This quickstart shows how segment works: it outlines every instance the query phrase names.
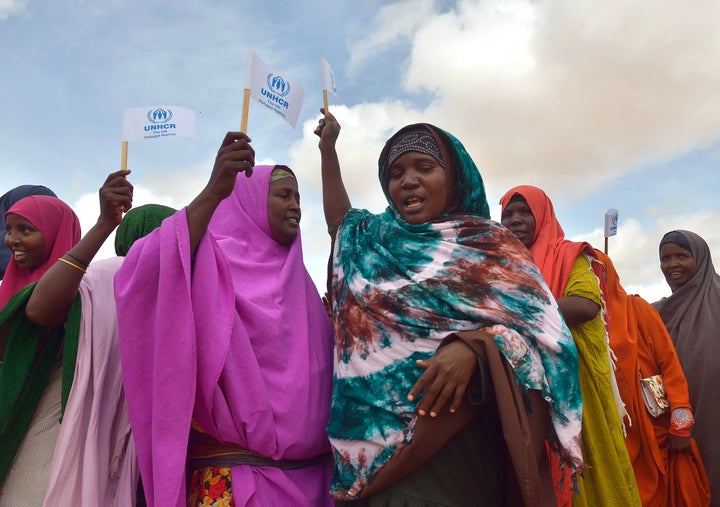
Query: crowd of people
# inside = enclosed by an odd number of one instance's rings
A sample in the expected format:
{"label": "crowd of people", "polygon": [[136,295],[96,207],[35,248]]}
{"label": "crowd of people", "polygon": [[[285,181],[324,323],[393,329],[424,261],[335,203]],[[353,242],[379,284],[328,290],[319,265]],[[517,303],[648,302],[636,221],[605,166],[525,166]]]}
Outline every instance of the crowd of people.
{"label": "crowd of people", "polygon": [[[691,506],[720,506],[720,438],[715,428],[720,408],[720,282],[707,243],[693,231],[669,231],[659,243],[660,268],[673,294],[652,304],[624,290],[610,258],[587,243],[567,240],[547,192],[522,184],[502,195],[500,224],[491,220],[482,175],[458,138],[428,123],[409,124],[390,136],[378,158],[378,178],[388,206],[382,214],[352,207],[336,148],[341,129],[335,117],[323,110],[317,128],[324,213],[331,239],[326,294],[322,298],[303,263],[300,194],[294,170],[284,165],[257,165],[249,136],[231,131],[223,139],[206,186],[181,210],[157,205],[134,206],[130,170],[113,171],[99,188],[100,216],[83,237],[74,211],[45,186],[23,185],[0,197],[5,225],[0,296],[0,507],[9,506],[463,506]],[[93,258],[114,230],[117,257],[94,262]]]}

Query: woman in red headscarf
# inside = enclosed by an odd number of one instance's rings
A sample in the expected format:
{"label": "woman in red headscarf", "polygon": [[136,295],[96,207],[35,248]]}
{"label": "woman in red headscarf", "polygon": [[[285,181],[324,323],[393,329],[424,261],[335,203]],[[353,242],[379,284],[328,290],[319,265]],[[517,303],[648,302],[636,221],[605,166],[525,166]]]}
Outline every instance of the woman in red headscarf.
{"label": "woman in red headscarf", "polygon": [[[2,365],[0,369],[0,488],[0,500],[12,499],[13,484],[26,483],[30,475],[35,483],[47,484],[54,446],[59,431],[61,412],[61,385],[65,402],[70,385],[62,379],[63,364],[59,357],[70,359],[71,354],[60,354],[65,331],[62,326],[47,327],[34,325],[25,319],[24,307],[32,292],[34,285],[51,266],[58,262],[80,239],[80,225],[77,217],[69,206],[55,196],[31,196],[18,201],[4,214],[7,230],[4,240],[12,254],[0,290],[0,323],[2,331]],[[73,347],[72,339],[64,342],[65,347]],[[28,379],[23,383],[12,379]],[[35,502],[26,497],[30,506]],[[37,494],[44,497],[44,487],[41,493]]]}
{"label": "woman in red headscarf", "polygon": [[578,506],[587,505],[640,506],[640,498],[627,450],[624,443],[622,421],[619,414],[624,413],[613,375],[603,313],[603,298],[601,286],[602,271],[595,257],[594,249],[587,243],[567,240],[548,196],[541,189],[531,186],[518,186],[508,191],[501,199],[502,212],[501,223],[512,231],[531,252],[554,296],[575,340],[579,354],[579,375],[583,401],[582,440],[583,459],[587,467],[579,479],[579,490],[570,499],[567,483],[557,491],[559,504]]}

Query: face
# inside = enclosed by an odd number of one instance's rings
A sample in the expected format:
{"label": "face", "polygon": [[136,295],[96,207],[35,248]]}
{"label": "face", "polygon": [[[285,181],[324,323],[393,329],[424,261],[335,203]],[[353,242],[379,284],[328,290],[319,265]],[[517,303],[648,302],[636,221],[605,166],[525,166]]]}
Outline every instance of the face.
{"label": "face", "polygon": [[534,242],[534,237],[536,226],[535,218],[525,200],[514,200],[509,203],[502,212],[501,221],[502,225],[512,231],[525,246],[526,248],[530,248]]}
{"label": "face", "polygon": [[45,259],[44,235],[30,222],[16,214],[8,214],[6,217],[6,233],[4,237],[5,244],[11,251],[16,264],[23,269],[33,269],[41,265]]}
{"label": "face", "polygon": [[292,242],[298,234],[299,224],[301,218],[300,199],[297,182],[294,178],[288,177],[270,183],[268,195],[268,214],[270,229],[273,237],[278,243],[286,245]]}
{"label": "face", "polygon": [[691,252],[681,247],[674,243],[665,243],[660,250],[660,266],[667,282],[673,292],[688,282],[695,272],[695,261]]}
{"label": "face", "polygon": [[388,170],[388,192],[395,207],[403,218],[409,223],[414,224],[424,223],[435,219],[447,212],[449,200],[449,181],[447,171],[431,156],[415,152],[407,152],[395,160]]}

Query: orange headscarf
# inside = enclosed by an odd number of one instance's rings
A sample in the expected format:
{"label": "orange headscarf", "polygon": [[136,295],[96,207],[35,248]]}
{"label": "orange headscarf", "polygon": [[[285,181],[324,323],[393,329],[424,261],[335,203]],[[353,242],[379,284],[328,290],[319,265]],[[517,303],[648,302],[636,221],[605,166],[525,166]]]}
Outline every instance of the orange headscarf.
{"label": "orange headscarf", "polygon": [[524,198],[534,217],[536,225],[532,244],[529,248],[546,282],[549,286],[555,298],[563,297],[566,285],[575,262],[581,253],[587,253],[594,258],[594,250],[590,244],[583,242],[575,242],[565,239],[565,233],[557,219],[550,199],[543,190],[533,186],[521,185],[511,189],[501,198],[500,203],[503,211],[516,194]]}

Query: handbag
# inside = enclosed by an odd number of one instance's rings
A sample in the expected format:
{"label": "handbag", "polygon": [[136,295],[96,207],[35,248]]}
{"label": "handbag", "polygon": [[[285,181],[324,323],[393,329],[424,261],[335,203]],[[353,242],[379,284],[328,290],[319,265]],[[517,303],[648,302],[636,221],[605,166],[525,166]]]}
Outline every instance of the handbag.
{"label": "handbag", "polygon": [[642,394],[647,410],[653,417],[657,417],[669,410],[670,406],[666,396],[662,375],[658,374],[649,377],[641,378],[641,386]]}

